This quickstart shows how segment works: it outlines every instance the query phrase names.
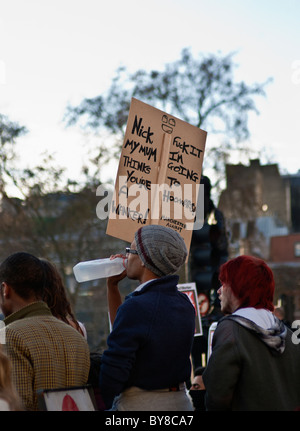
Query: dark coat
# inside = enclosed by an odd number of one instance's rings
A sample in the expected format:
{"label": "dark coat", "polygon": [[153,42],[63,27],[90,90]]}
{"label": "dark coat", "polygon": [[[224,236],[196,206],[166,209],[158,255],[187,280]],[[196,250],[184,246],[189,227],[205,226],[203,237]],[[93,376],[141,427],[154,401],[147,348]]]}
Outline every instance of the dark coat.
{"label": "dark coat", "polygon": [[119,307],[112,331],[108,339],[108,349],[103,353],[100,374],[100,386],[102,395],[107,405],[110,405],[114,397],[119,394],[127,387],[135,386],[147,390],[151,390],[172,387],[189,379],[191,371],[190,355],[195,329],[195,313],[194,308],[186,294],[179,292],[177,288],[178,275],[163,277],[150,282],[139,291],[135,291],[127,297],[124,303]]}
{"label": "dark coat", "polygon": [[276,350],[267,345],[259,335],[257,331],[252,330],[229,318],[224,318],[219,322],[213,337],[212,353],[203,376],[203,380],[206,388],[206,404],[207,410],[265,411],[292,411],[300,408],[300,345],[293,342],[292,333],[288,328],[285,334],[284,348]]}

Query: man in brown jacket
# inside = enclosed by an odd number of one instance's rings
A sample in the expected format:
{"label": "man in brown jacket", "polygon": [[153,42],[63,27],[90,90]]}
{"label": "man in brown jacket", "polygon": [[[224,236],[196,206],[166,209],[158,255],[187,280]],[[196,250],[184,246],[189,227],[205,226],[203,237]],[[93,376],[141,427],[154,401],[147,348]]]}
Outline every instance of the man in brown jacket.
{"label": "man in brown jacket", "polygon": [[250,256],[240,256],[225,263],[220,269],[219,277],[222,284],[219,293],[221,304],[221,310],[227,315],[220,320],[213,336],[212,351],[203,378],[206,390],[206,406],[208,410],[263,411],[291,411],[300,409],[300,347],[295,341],[292,333],[273,313],[274,278],[271,270],[263,260]]}
{"label": "man in brown jacket", "polygon": [[54,317],[45,302],[41,300],[43,296],[43,282],[44,278],[43,267],[39,259],[29,253],[19,252],[8,257],[0,266],[0,305],[5,318],[5,339],[8,354],[12,362],[13,380],[26,410],[38,410],[37,391],[43,389],[50,389],[85,385],[87,381],[90,363],[88,346],[84,337],[72,327]]}

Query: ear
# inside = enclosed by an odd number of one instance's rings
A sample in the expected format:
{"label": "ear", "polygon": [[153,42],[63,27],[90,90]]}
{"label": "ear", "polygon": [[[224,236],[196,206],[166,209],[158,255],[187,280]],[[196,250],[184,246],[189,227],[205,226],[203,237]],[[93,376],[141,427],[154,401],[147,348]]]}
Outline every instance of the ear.
{"label": "ear", "polygon": [[9,297],[11,292],[11,288],[10,287],[6,282],[2,282],[1,285],[1,291],[4,297]]}

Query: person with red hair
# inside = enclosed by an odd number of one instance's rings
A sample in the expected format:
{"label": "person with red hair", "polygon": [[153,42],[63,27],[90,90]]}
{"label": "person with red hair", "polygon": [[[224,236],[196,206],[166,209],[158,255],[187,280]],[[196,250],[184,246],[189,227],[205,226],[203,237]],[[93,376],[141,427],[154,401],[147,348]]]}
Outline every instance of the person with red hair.
{"label": "person with red hair", "polygon": [[[273,312],[274,310],[273,300],[275,288],[275,284],[272,271],[263,260],[252,256],[244,256],[244,255],[228,261],[220,267],[219,279],[223,286],[230,286],[232,292],[238,301],[239,305],[239,308],[252,307],[256,309],[265,309]],[[220,294],[225,294],[222,290],[220,288]]]}
{"label": "person with red hair", "polygon": [[275,288],[275,283],[272,271],[263,260],[252,256],[240,256],[226,262],[221,266],[219,276],[221,286],[218,291],[222,312],[226,315],[218,323],[212,342],[212,352],[203,376],[203,380],[206,388],[206,410],[215,410],[256,411],[263,410],[273,411],[300,410],[300,349],[298,345],[293,343],[292,333],[273,313],[274,309],[273,300]]}

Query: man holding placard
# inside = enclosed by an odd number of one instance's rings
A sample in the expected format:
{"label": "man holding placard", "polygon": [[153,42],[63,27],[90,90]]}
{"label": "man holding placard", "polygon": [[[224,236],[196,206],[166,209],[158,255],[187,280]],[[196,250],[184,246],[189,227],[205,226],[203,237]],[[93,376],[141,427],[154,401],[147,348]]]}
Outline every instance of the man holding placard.
{"label": "man holding placard", "polygon": [[[100,375],[100,386],[102,395],[107,407],[113,410],[155,410],[174,411],[194,410],[186,391],[185,383],[190,377],[191,370],[190,355],[195,329],[195,310],[187,295],[178,291],[177,286],[179,277],[175,274],[186,261],[187,251],[184,241],[180,235],[173,229],[158,225],[146,225],[137,230],[130,248],[126,249],[128,260],[128,267],[121,275],[108,278],[108,303],[113,330],[108,338],[108,348],[103,354]],[[122,305],[117,283],[126,276],[141,283],[137,289],[129,295]]]}

